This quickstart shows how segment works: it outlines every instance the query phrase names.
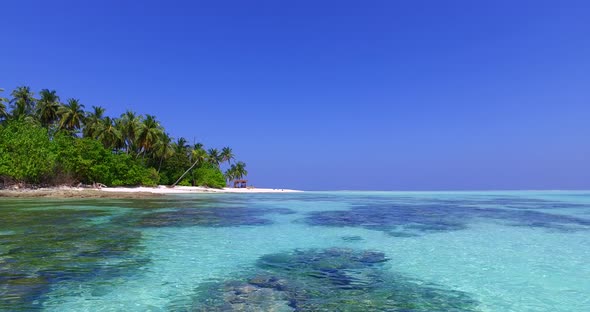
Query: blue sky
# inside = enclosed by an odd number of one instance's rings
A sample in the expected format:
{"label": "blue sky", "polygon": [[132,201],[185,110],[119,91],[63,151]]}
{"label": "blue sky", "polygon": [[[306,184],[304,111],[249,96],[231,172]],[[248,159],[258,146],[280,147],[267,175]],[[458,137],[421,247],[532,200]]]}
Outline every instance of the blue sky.
{"label": "blue sky", "polygon": [[231,146],[248,167],[253,185],[305,189],[443,190],[448,189],[590,189],[590,2],[580,1],[136,1],[19,1],[2,1],[0,65],[0,87],[10,90],[20,85],[57,90],[63,99],[77,97],[88,107],[102,105],[110,115],[117,116],[127,109],[156,115],[172,135],[202,142],[211,147]]}

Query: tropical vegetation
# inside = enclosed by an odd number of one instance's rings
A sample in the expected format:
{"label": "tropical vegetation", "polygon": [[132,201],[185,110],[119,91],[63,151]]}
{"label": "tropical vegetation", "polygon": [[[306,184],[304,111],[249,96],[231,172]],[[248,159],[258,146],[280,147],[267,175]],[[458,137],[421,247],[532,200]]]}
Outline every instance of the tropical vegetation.
{"label": "tropical vegetation", "polygon": [[[168,134],[156,116],[148,114],[142,115],[129,110],[118,117],[107,116],[104,108],[94,105],[89,112],[85,110],[85,105],[78,99],[70,98],[63,103],[55,90],[43,89],[36,96],[28,86],[21,86],[12,91],[9,97],[0,97],[0,183],[6,185],[17,184],[34,185],[91,184],[99,183],[110,186],[139,185],[188,185],[220,188],[236,179],[241,179],[247,175],[245,162],[235,161],[233,150],[228,147],[206,149],[202,143],[191,144],[183,137],[175,139]],[[225,173],[220,170],[227,166]]]}

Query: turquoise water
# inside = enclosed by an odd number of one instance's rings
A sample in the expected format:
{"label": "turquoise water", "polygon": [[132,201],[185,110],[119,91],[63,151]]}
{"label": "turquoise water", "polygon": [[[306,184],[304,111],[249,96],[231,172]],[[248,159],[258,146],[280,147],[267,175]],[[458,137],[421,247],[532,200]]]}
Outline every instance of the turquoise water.
{"label": "turquoise water", "polygon": [[0,310],[95,311],[470,311],[590,311],[590,192],[556,192],[308,192],[300,194],[219,194],[171,196],[156,200],[0,200]]}

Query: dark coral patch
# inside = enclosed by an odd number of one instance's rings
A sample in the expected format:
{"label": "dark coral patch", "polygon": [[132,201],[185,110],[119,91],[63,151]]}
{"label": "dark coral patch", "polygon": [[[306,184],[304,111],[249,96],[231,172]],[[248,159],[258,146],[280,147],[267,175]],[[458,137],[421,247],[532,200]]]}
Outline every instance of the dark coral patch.
{"label": "dark coral patch", "polygon": [[403,205],[392,207],[388,205],[376,205],[372,206],[362,206],[354,207],[348,210],[311,212],[305,219],[305,222],[310,225],[335,226],[354,226],[361,227],[389,232],[395,236],[409,236],[419,233],[423,233],[447,231],[464,229],[466,226],[465,221],[453,215],[449,206],[419,205]]}
{"label": "dark coral patch", "polygon": [[425,284],[399,274],[395,274],[385,269],[383,264],[389,260],[382,253],[374,251],[361,251],[339,248],[318,250],[298,250],[293,252],[267,255],[260,258],[257,264],[258,270],[252,276],[234,280],[202,286],[197,290],[197,296],[192,306],[192,311],[416,311],[477,311],[478,303],[465,293],[443,288],[439,285]]}
{"label": "dark coral patch", "polygon": [[[141,238],[141,233],[123,225],[103,224],[92,224],[94,218],[110,217],[106,211],[92,209],[83,210],[65,209],[40,210],[2,207],[0,221],[0,228],[4,232],[0,236],[0,311],[32,310],[41,308],[43,294],[48,292],[55,283],[71,281],[82,281],[93,278],[99,275],[105,278],[126,275],[131,270],[147,263],[147,259],[141,257],[137,247]],[[110,265],[105,265],[107,259]]]}
{"label": "dark coral patch", "polygon": [[460,199],[442,199],[430,200],[430,203],[442,205],[459,205],[466,206],[489,207],[500,208],[523,209],[543,210],[558,209],[585,209],[590,208],[590,205],[586,204],[575,203],[550,200],[521,197],[493,196],[487,195],[489,196],[481,196],[473,198]]}
{"label": "dark coral patch", "polygon": [[351,235],[349,236],[342,236],[341,239],[346,242],[354,242],[363,241],[364,239],[360,236],[355,235]]}
{"label": "dark coral patch", "polygon": [[303,221],[310,225],[329,226],[341,227],[346,226],[351,226],[383,231],[397,237],[413,236],[430,233],[461,230],[467,228],[471,222],[477,219],[485,219],[499,221],[512,226],[524,226],[562,231],[590,230],[590,220],[583,218],[523,209],[482,208],[466,205],[436,204],[387,204],[383,203],[369,206],[357,206],[348,210],[311,212]]}
{"label": "dark coral patch", "polygon": [[295,213],[291,210],[278,208],[274,209],[256,208],[248,208],[244,207],[240,208],[230,207],[226,208],[222,207],[210,208],[212,207],[204,207],[200,208],[184,208],[180,209],[156,211],[145,214],[139,219],[138,224],[145,227],[157,227],[178,226],[176,227],[191,226],[224,227],[233,226],[256,225],[267,225],[273,222],[263,217],[273,213],[278,214],[288,214]]}

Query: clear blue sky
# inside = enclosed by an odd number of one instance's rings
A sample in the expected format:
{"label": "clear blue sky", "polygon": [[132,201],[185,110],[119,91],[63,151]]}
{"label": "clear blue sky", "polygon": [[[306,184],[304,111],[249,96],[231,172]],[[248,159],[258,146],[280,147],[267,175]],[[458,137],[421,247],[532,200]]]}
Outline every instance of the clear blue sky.
{"label": "clear blue sky", "polygon": [[229,145],[248,166],[253,185],[308,189],[436,190],[447,189],[590,189],[590,1],[189,1],[69,1],[18,1],[1,1],[0,87],[10,90],[20,85],[57,90],[63,99],[77,97],[87,106],[103,105],[110,115],[119,116],[126,108],[156,115],[174,137],[182,136],[215,147]]}

